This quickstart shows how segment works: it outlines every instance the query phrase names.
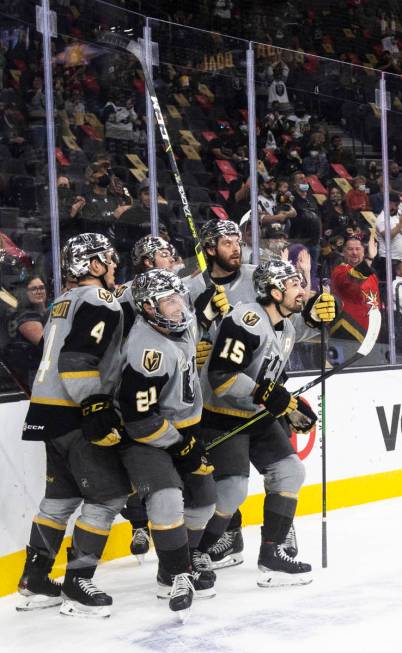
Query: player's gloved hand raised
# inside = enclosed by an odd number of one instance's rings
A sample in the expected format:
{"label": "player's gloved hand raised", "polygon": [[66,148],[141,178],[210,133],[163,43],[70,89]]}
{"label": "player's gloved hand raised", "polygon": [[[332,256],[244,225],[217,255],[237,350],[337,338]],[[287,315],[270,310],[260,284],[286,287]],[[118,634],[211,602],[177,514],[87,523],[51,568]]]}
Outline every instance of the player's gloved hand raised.
{"label": "player's gloved hand raised", "polygon": [[310,312],[312,319],[317,322],[331,322],[335,318],[336,310],[336,305],[335,298],[332,294],[326,293],[322,293],[316,300],[313,305]]}
{"label": "player's gloved hand raised", "polygon": [[167,448],[179,472],[184,473],[192,473],[198,475],[209,475],[214,471],[214,467],[209,463],[203,442],[193,435],[189,434],[184,437],[183,441]]}
{"label": "player's gloved hand raised", "polygon": [[84,437],[93,444],[100,446],[112,446],[118,444],[122,438],[119,433],[120,419],[113,407],[112,397],[108,395],[91,395],[81,402],[82,418],[82,429]]}
{"label": "player's gloved hand raised", "polygon": [[308,433],[314,426],[317,420],[317,416],[311,408],[303,398],[299,397],[297,399],[297,406],[296,410],[287,415],[286,418],[293,430],[298,433]]}
{"label": "player's gloved hand raised", "polygon": [[212,285],[199,295],[195,301],[194,306],[197,319],[201,326],[208,330],[213,322],[217,317],[225,315],[230,309],[230,305],[223,285]]}
{"label": "player's gloved hand raised", "polygon": [[259,385],[255,391],[253,400],[255,404],[264,404],[268,411],[275,417],[287,414],[293,411],[297,408],[297,399],[292,394],[288,392],[284,386],[273,382],[272,380],[266,380]]}
{"label": "player's gloved hand raised", "polygon": [[196,346],[196,365],[199,371],[203,367],[211,351],[213,346],[211,342],[206,340],[200,340]]}

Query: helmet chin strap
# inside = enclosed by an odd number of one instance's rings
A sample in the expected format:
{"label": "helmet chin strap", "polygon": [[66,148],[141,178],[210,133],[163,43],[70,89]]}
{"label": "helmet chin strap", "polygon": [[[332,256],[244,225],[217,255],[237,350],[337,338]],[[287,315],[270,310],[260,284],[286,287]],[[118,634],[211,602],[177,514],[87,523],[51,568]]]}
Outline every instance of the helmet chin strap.
{"label": "helmet chin strap", "polygon": [[90,272],[89,272],[87,276],[89,276],[95,279],[97,279],[101,281],[102,285],[105,290],[109,290],[109,289],[105,281],[105,277],[107,273],[108,269],[107,271],[107,265],[101,262],[104,266],[106,269],[106,271],[101,275],[97,276]]}
{"label": "helmet chin strap", "polygon": [[[278,312],[282,318],[286,318],[291,317],[289,316],[293,314],[293,311],[291,311],[287,314],[284,314],[281,309],[281,302],[279,302],[275,300],[272,298],[276,308]],[[281,291],[282,293],[282,302],[286,291]]]}

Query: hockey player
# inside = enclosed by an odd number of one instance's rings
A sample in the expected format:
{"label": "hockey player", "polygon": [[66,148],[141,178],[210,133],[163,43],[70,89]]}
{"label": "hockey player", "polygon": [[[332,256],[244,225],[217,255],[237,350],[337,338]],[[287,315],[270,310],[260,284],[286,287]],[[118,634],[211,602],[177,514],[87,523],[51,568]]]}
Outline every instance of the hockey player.
{"label": "hockey player", "polygon": [[187,290],[175,273],[154,269],[135,277],[132,287],[134,299],[139,314],[125,344],[123,352],[123,368],[118,396],[126,430],[131,441],[123,446],[121,455],[132,485],[140,499],[145,499],[152,535],[159,561],[158,576],[158,598],[170,597],[170,609],[182,613],[190,608],[194,592],[199,596],[214,596],[214,573],[200,571],[203,561],[196,549],[204,527],[214,511],[215,487],[212,474],[213,468],[206,459],[203,445],[197,437],[198,426],[201,419],[202,403],[200,384],[195,366],[195,342],[192,315],[187,302]]}
{"label": "hockey player", "polygon": [[[131,256],[134,268],[136,274],[155,268],[173,271],[177,258],[176,249],[168,242],[158,236],[147,235],[137,241],[131,251]],[[150,541],[150,536],[148,524],[148,517],[143,503],[136,494],[130,494],[126,505],[122,511],[122,516],[130,522],[132,527],[132,540],[130,546],[131,553],[141,561],[144,555],[149,551]],[[126,338],[135,320],[137,312],[134,302],[132,290],[133,279],[116,289],[115,295],[122,307],[124,318],[124,338]]]}
{"label": "hockey player", "polygon": [[211,461],[214,465],[217,484],[217,501],[215,514],[208,524],[199,546],[201,552],[208,552],[225,530],[234,512],[246,497],[250,461],[263,476],[266,490],[262,536],[258,565],[265,575],[258,583],[262,588],[278,584],[304,584],[311,581],[311,565],[294,560],[280,547],[287,535],[295,513],[298,493],[304,479],[304,468],[278,418],[286,414],[290,424],[299,430],[310,430],[317,418],[304,399],[294,397],[278,381],[295,342],[312,336],[323,321],[331,321],[335,314],[334,298],[327,294],[314,297],[304,306],[304,292],[299,275],[290,263],[274,260],[257,267],[253,275],[257,301],[238,305],[223,320],[219,328],[211,356],[201,375],[204,398],[203,433],[206,440],[211,440],[219,433],[245,423],[264,405],[272,416],[264,419],[211,450]]}
{"label": "hockey player", "polygon": [[[23,440],[41,440],[45,441],[47,462],[46,491],[33,522],[24,570],[18,588],[22,599],[18,610],[31,610],[61,604],[60,612],[67,615],[109,617],[112,598],[93,584],[92,579],[106,543],[113,520],[125,503],[129,488],[129,484],[115,447],[121,439],[119,433],[120,419],[113,406],[112,397],[117,380],[122,332],[122,311],[112,293],[118,257],[107,238],[96,233],[85,233],[69,239],[63,251],[63,272],[78,281],[77,287],[67,291],[55,300],[44,332],[44,354],[35,379],[23,434]],[[81,513],[75,523],[71,546],[67,551],[68,563],[62,586],[51,580],[49,575],[62,542],[69,517],[81,504]]]}
{"label": "hockey player", "polygon": [[[223,221],[209,220],[201,229],[200,238],[208,263],[211,278],[225,293],[228,305],[226,311],[240,302],[248,302],[255,297],[255,293],[252,275],[256,266],[242,262],[242,236],[239,226],[234,222],[229,220]],[[223,536],[208,552],[211,559],[213,568],[225,567],[240,564],[243,560],[242,551],[244,547],[241,528],[241,512],[237,510]],[[216,329],[216,318],[220,318],[217,307],[211,306],[211,289],[206,289],[201,274],[184,280],[190,291],[196,310],[198,321],[213,337]],[[212,348],[211,340],[202,339],[197,346],[197,366],[200,371]]]}

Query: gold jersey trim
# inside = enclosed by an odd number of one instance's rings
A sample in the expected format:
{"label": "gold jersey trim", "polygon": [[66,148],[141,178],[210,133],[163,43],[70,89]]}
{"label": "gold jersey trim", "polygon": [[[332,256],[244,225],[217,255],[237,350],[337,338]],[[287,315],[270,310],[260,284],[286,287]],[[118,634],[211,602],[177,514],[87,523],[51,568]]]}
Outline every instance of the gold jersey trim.
{"label": "gold jersey trim", "polygon": [[173,422],[174,427],[178,429],[183,428],[184,428],[197,424],[201,421],[201,415],[192,418],[188,418],[187,420]]}
{"label": "gold jersey trim", "polygon": [[166,525],[161,525],[150,522],[150,528],[153,530],[164,531],[169,530],[180,527],[180,526],[184,525],[184,520],[181,520],[178,522]]}
{"label": "gold jersey trim", "polygon": [[216,388],[214,390],[214,394],[218,395],[218,396],[222,394],[227,390],[234,384],[238,377],[237,373],[235,375],[226,380],[226,381]]}
{"label": "gold jersey trim", "polygon": [[66,525],[63,525],[48,519],[37,516],[33,518],[34,523],[49,527],[50,528],[64,532],[66,529]]}
{"label": "gold jersey trim", "polygon": [[100,377],[100,373],[99,370],[89,370],[87,371],[77,371],[65,372],[59,373],[59,377],[63,379],[76,378],[81,378]]}
{"label": "gold jersey trim", "polygon": [[47,405],[59,406],[70,407],[80,407],[80,404],[76,403],[71,400],[67,400],[58,398],[36,397],[31,397],[31,403]]}
{"label": "gold jersey trim", "polygon": [[79,520],[75,521],[75,526],[87,532],[100,535],[107,537],[109,535],[110,531],[111,530],[103,530],[84,523]]}
{"label": "gold jersey trim", "polygon": [[167,429],[169,425],[169,423],[165,418],[162,425],[156,432],[155,432],[147,436],[146,436],[139,438],[135,438],[135,442],[136,441],[141,443],[148,442],[158,439]]}
{"label": "gold jersey trim", "polygon": [[238,417],[250,418],[255,416],[257,411],[254,412],[243,410],[213,406],[209,404],[204,404],[204,408],[210,412]]}

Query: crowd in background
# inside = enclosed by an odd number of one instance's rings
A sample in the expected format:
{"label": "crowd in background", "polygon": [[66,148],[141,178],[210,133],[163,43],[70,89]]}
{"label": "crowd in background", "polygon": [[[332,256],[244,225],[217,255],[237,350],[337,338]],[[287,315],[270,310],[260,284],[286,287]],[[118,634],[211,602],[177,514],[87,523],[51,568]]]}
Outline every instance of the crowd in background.
{"label": "crowd in background", "polygon": [[[345,245],[352,236],[373,254],[373,241],[378,239],[379,251],[374,253],[373,270],[379,279],[382,305],[385,301],[384,201],[381,152],[380,115],[374,99],[380,71],[388,72],[387,87],[390,93],[390,109],[388,113],[393,276],[397,287],[402,257],[402,210],[399,199],[402,192],[402,104],[400,7],[390,0],[377,9],[375,3],[363,0],[349,0],[342,3],[312,2],[307,10],[302,2],[270,3],[269,17],[264,3],[217,0],[180,4],[180,10],[170,2],[157,3],[155,17],[174,20],[178,25],[154,20],[151,24],[153,39],[159,46],[159,60],[153,71],[156,89],[197,226],[211,218],[236,220],[243,230],[243,261],[251,261],[250,172],[248,146],[246,62],[247,37],[266,45],[256,48],[255,86],[257,129],[258,208],[260,227],[260,257],[287,256],[298,266],[311,290],[318,290],[320,277],[329,280],[335,267],[345,260]],[[52,40],[52,59],[58,195],[61,245],[70,236],[90,230],[110,236],[121,257],[119,283],[132,277],[131,249],[136,241],[150,231],[150,197],[148,175],[145,87],[141,67],[133,57],[101,48],[95,34],[104,28],[126,29],[134,37],[142,36],[144,21],[134,14],[101,3],[57,0],[52,7],[57,12],[58,36]],[[35,30],[35,5],[27,0],[19,0],[10,8],[0,3],[0,283],[1,313],[0,349],[12,346],[19,351],[28,330],[28,348],[37,344],[24,322],[43,322],[43,305],[51,300],[52,276],[44,71],[41,34]],[[160,137],[156,132],[156,159],[158,178],[158,207],[161,235],[172,242],[190,271],[193,265],[193,246]],[[152,6],[127,1],[118,6],[152,15]],[[189,27],[207,27],[218,32],[199,32]],[[399,320],[398,293],[395,308]],[[313,54],[329,57],[325,62]]]}

